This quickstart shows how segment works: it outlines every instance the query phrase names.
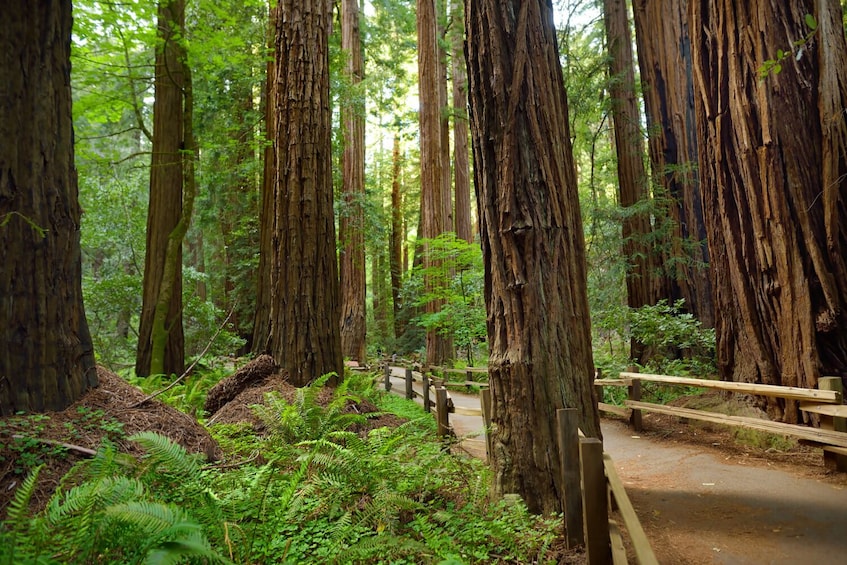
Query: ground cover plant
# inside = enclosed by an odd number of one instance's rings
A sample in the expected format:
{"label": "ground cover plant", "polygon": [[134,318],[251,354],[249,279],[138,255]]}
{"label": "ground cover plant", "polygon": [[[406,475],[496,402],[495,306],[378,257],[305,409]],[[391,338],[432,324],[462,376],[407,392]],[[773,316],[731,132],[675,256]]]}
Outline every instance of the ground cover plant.
{"label": "ground cover plant", "polygon": [[[452,454],[447,446],[436,438],[433,418],[412,402],[374,390],[372,374],[351,374],[335,389],[324,388],[328,376],[303,389],[280,385],[277,392],[265,392],[263,402],[252,407],[249,421],[215,421],[207,427],[221,448],[215,457],[190,452],[173,440],[154,432],[126,434],[106,410],[76,410],[81,428],[103,432],[95,456],[82,458],[57,479],[58,484],[50,495],[37,495],[41,475],[67,454],[39,447],[36,455],[21,461],[13,496],[5,503],[0,538],[0,563],[418,563],[557,562],[561,556],[561,517],[543,518],[529,514],[520,501],[492,499],[490,472],[482,461]],[[185,389],[174,388],[160,395],[174,405],[183,404]],[[45,430],[40,420],[28,424],[34,435]],[[204,415],[196,399],[182,406]],[[130,443],[136,448],[131,454],[119,447]]]}

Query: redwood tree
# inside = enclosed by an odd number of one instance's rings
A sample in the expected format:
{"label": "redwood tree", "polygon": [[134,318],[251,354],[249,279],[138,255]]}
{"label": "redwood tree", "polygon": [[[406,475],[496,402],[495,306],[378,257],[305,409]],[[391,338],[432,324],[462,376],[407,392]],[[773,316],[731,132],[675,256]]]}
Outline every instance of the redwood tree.
{"label": "redwood tree", "polygon": [[326,373],[343,374],[340,329],[340,306],[331,167],[331,120],[329,96],[329,55],[328,42],[331,25],[331,4],[323,0],[280,0],[274,13],[274,84],[269,112],[273,124],[267,128],[274,133],[272,180],[263,187],[273,193],[263,198],[262,250],[264,270],[260,267],[260,285],[268,285],[267,315],[257,320],[257,325],[267,325],[255,335],[267,336],[264,343],[257,343],[258,350],[269,352],[280,366],[287,371],[292,384],[301,386]]}
{"label": "redwood tree", "polygon": [[[442,93],[441,78],[441,50],[438,43],[437,13],[435,0],[417,0],[418,67],[420,95],[421,191],[421,229],[418,233],[424,238],[432,239],[442,234],[446,229],[445,204],[449,196],[445,195],[445,177],[449,183],[449,174],[445,176],[443,168],[445,164],[442,146],[442,102],[446,100],[446,87]],[[439,365],[451,357],[449,340],[431,328],[426,335],[426,346],[427,364]],[[430,273],[438,266],[430,257],[424,245],[423,266]],[[440,311],[442,301],[434,299],[427,302],[426,311],[431,314]],[[432,274],[428,273],[425,283],[429,289],[434,282]]]}
{"label": "redwood tree", "polygon": [[[604,16],[609,55],[610,90],[617,162],[619,203],[625,210],[634,207],[649,197],[648,180],[644,164],[644,144],[640,129],[640,112],[636,98],[631,38],[626,0],[604,0]],[[634,308],[655,303],[653,275],[653,252],[647,238],[651,231],[650,216],[645,212],[635,212],[625,211],[622,226],[623,248],[624,256],[629,264],[626,274],[627,302],[629,307]],[[644,353],[643,346],[633,340],[631,347],[631,357],[641,360]]]}
{"label": "redwood tree", "polygon": [[496,470],[496,488],[503,493],[520,493],[531,511],[559,512],[563,489],[560,479],[555,410],[564,407],[578,408],[581,428],[587,436],[600,437],[599,418],[593,390],[593,368],[583,232],[568,124],[567,105],[550,0],[466,0],[468,66],[475,183],[480,209],[480,232],[485,268],[485,288],[489,349],[489,378],[493,399],[491,460]]}
{"label": "redwood tree", "polygon": [[355,92],[342,109],[344,129],[344,146],[342,158],[343,207],[339,218],[339,232],[341,244],[340,258],[341,302],[341,334],[343,356],[363,363],[366,357],[365,256],[364,233],[364,201],[365,118],[363,104],[356,102],[355,88],[362,81],[364,67],[359,29],[359,11],[358,0],[342,0],[342,48],[347,56],[346,73]]}
{"label": "redwood tree", "polygon": [[171,279],[163,286],[169,237],[182,217],[184,174],[183,151],[185,147],[184,129],[185,51],[180,41],[184,33],[185,11],[185,0],[161,0],[158,10],[158,40],[155,58],[152,155],[142,305],[135,370],[138,376],[150,375],[153,346],[156,311],[161,293],[170,293],[170,298],[163,326],[166,336],[163,364],[155,370],[167,374],[182,374],[184,370],[184,339],[182,319],[182,248],[178,245],[169,259],[179,266]]}
{"label": "redwood tree", "polygon": [[673,227],[668,248],[664,258],[664,278],[656,298],[668,298],[671,302],[684,298],[686,308],[706,327],[714,327],[714,317],[711,287],[707,270],[709,261],[698,174],[697,135],[694,114],[693,79],[688,13],[689,0],[670,2],[659,0],[633,0],[633,7],[639,65],[646,115],[650,157],[654,181],[660,193],[669,200],[667,210]]}
{"label": "redwood tree", "polygon": [[[701,181],[717,314],[716,324],[718,363],[722,379],[814,388],[820,375],[847,375],[847,206],[847,119],[847,57],[840,4],[835,0],[764,0],[754,3],[713,0],[692,3],[692,37]],[[767,399],[770,415],[792,422],[799,418],[795,403]],[[758,72],[765,60],[780,58],[781,72],[762,78]],[[806,14],[812,15],[815,32],[792,52],[792,44],[810,34]]]}
{"label": "redwood tree", "polygon": [[469,151],[467,71],[464,50],[464,25],[462,0],[451,0],[450,6],[452,21],[451,39],[452,53],[452,100],[454,123],[453,189],[455,201],[455,230],[458,237],[470,243],[474,238],[471,219],[470,184]]}
{"label": "redwood tree", "polygon": [[0,28],[0,137],[4,140],[0,147],[0,338],[0,417],[23,411],[62,410],[98,383],[91,340],[83,306],[81,285],[80,210],[74,156],[70,80],[71,0],[53,0],[33,3],[28,0],[7,0],[3,6],[4,23]]}

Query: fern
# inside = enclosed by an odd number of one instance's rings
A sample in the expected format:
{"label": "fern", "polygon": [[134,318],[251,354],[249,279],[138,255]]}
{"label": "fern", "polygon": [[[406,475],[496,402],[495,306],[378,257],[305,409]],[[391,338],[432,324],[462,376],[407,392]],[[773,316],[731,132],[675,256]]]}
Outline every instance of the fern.
{"label": "fern", "polygon": [[180,476],[180,480],[200,480],[200,466],[197,455],[189,454],[184,447],[164,436],[155,432],[146,431],[130,436],[129,440],[139,443],[147,452],[146,460],[149,468],[155,469],[159,474],[163,469]]}
{"label": "fern", "polygon": [[29,505],[37,484],[38,477],[43,465],[35,467],[18,488],[8,506],[7,513],[7,518],[0,533],[0,545],[4,548],[2,556],[5,563],[12,564],[16,563],[16,551],[19,545],[27,545],[27,535],[30,518]]}

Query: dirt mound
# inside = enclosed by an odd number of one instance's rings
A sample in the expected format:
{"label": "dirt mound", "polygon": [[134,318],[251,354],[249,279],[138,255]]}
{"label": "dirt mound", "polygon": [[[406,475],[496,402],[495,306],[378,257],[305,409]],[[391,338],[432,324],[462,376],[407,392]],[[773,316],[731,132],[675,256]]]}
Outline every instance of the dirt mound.
{"label": "dirt mound", "polygon": [[243,366],[232,375],[222,380],[208,392],[204,407],[206,413],[210,416],[214,415],[227,404],[231,402],[241,393],[246,390],[260,385],[271,376],[277,374],[279,369],[271,356],[267,355],[262,355]]}
{"label": "dirt mound", "polygon": [[0,516],[5,515],[5,509],[16,488],[26,476],[27,468],[38,463],[45,463],[34,498],[36,507],[41,507],[55,489],[59,480],[78,460],[90,456],[106,437],[117,445],[119,450],[139,456],[143,451],[138,445],[124,438],[143,431],[155,431],[180,444],[190,452],[203,454],[210,460],[218,459],[222,455],[216,443],[206,430],[193,418],[155,399],[141,403],[146,397],[143,392],[106,369],[98,366],[99,387],[91,390],[65,410],[42,415],[12,416],[0,420]]}

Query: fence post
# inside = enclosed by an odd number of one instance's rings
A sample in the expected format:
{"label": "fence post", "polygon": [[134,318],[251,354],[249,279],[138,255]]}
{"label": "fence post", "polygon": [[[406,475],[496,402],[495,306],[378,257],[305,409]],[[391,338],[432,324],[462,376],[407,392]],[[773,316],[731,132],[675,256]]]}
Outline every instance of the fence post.
{"label": "fence post", "polygon": [[413,376],[411,368],[406,368],[405,373],[405,398],[411,400],[415,398],[413,387]]}
{"label": "fence post", "polygon": [[[847,456],[825,450],[823,452],[825,468],[844,472],[847,471]],[[820,420],[821,428],[842,432],[847,432],[847,419],[839,417],[832,417],[821,415]],[[822,390],[831,390],[839,392],[843,394],[843,384],[840,377],[821,377],[818,381],[818,388]]]}
{"label": "fence post", "polygon": [[558,439],[560,458],[561,476],[564,492],[564,498],[562,507],[565,517],[566,541],[569,549],[584,545],[582,495],[580,483],[579,445],[578,428],[578,410],[574,408],[557,409]]}
{"label": "fence post", "polygon": [[386,363],[384,373],[384,382],[385,392],[389,392],[391,388],[391,383],[390,379],[391,373],[391,367]]}
{"label": "fence post", "polygon": [[586,542],[586,550],[587,560],[590,565],[611,565],[610,537],[608,520],[609,516],[607,502],[607,483],[604,470],[602,442],[596,438],[580,438],[579,443],[580,463],[583,503],[584,526]]}
{"label": "fence post", "polygon": [[[640,432],[643,430],[643,422],[642,409],[631,408],[630,423],[635,432]],[[630,385],[627,387],[629,400],[636,401],[641,401],[641,379],[633,378]],[[630,366],[627,371],[633,373],[638,373],[639,371],[638,367]]]}
{"label": "fence post", "polygon": [[447,400],[447,389],[440,385],[436,390],[436,409],[437,435],[442,438],[448,434],[449,426]]}
{"label": "fence post", "polygon": [[430,384],[430,380],[428,374],[424,373],[422,378],[423,388],[423,399],[424,409],[427,413],[431,412],[430,401],[430,389],[429,391]]}
{"label": "fence post", "polygon": [[[595,394],[597,397],[597,401],[600,403],[604,402],[604,389],[603,385],[599,385],[595,384],[594,386]],[[594,379],[599,380],[603,378],[602,368],[595,368],[595,372]]]}
{"label": "fence post", "polygon": [[485,429],[485,439],[487,460],[490,461],[492,453],[491,433],[490,432],[492,416],[491,411],[491,392],[489,388],[482,388],[480,392],[481,394],[481,409],[483,421]]}

